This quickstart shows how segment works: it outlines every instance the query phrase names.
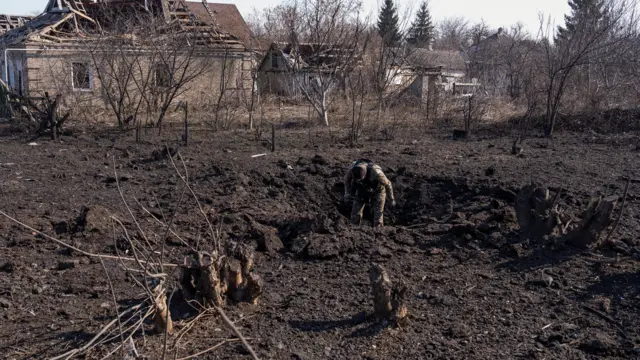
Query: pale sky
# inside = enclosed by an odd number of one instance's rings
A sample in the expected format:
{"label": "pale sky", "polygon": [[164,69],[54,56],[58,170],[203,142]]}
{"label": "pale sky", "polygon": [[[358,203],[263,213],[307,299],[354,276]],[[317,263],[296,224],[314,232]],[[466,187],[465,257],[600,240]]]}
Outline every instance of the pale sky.
{"label": "pale sky", "polygon": [[[433,19],[437,21],[448,17],[464,17],[473,22],[485,21],[491,28],[506,27],[517,22],[522,22],[533,34],[537,32],[539,25],[539,13],[544,13],[546,17],[551,17],[558,25],[563,23],[563,13],[570,11],[566,0],[429,0],[429,6]],[[27,15],[42,12],[48,0],[0,0],[0,14]],[[277,5],[281,0],[219,0],[215,2],[230,3],[235,3],[246,20],[254,9]],[[405,13],[402,9],[410,8],[416,10],[420,0],[395,0],[399,5],[401,15]],[[380,2],[379,0],[363,0],[366,11],[377,12]]]}

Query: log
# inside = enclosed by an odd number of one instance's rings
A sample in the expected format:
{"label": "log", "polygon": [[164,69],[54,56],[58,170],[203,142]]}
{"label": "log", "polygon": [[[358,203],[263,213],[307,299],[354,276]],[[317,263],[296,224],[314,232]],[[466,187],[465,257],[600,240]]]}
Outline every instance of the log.
{"label": "log", "polygon": [[567,234],[567,241],[573,245],[582,248],[586,248],[595,244],[598,242],[602,234],[613,222],[612,215],[615,209],[618,200],[618,196],[611,196],[606,198],[595,198],[591,200],[587,208],[582,214],[580,223]]}

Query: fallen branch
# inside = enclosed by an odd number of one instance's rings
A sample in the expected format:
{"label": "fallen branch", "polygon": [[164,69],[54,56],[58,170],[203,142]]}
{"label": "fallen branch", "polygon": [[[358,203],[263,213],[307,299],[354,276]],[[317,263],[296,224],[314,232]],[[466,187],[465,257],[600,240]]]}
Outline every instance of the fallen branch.
{"label": "fallen branch", "polygon": [[[121,317],[122,317],[126,314],[139,309],[145,304],[141,303],[128,309],[123,312],[115,319],[110,322],[105,326],[101,330],[101,331],[82,347],[77,349],[71,350],[61,355],[51,358],[50,360],[68,359],[85,351],[91,347],[109,328],[117,323]],[[121,348],[119,345],[117,349]]]}
{"label": "fallen branch", "polygon": [[218,348],[228,343],[233,342],[239,341],[242,339],[227,339],[207,349],[197,353],[189,356],[176,359],[177,360],[186,360],[194,358],[200,356],[217,349]]}
{"label": "fallen branch", "polygon": [[227,316],[223,310],[219,307],[215,307],[216,311],[219,313],[223,320],[231,329],[234,333],[240,340],[245,348],[249,353],[254,360],[259,360],[256,354],[247,341],[234,324]]}
{"label": "fallen branch", "polygon": [[616,327],[618,331],[622,334],[625,339],[629,339],[624,329],[621,324],[612,318],[605,314],[584,304],[580,304],[581,307],[586,310],[592,313],[597,315],[603,319],[607,321]]}
{"label": "fallen branch", "polygon": [[[108,283],[111,293],[114,306],[116,312],[116,316],[118,313],[118,306],[117,299],[115,294],[115,290],[108,272],[103,260],[100,257],[100,262],[104,270]],[[119,316],[117,316],[118,326],[119,331],[121,340],[121,344],[124,349],[124,335],[123,330],[122,323]]]}
{"label": "fallen branch", "polygon": [[619,213],[617,218],[611,230],[607,235],[602,244],[606,244],[608,243],[610,238],[615,232],[616,231],[623,214],[623,212],[631,181],[631,179],[628,179],[625,188]]}
{"label": "fallen branch", "polygon": [[[91,253],[80,249],[53,237],[50,236],[12,217],[4,212],[0,210],[0,214],[17,224],[39,235],[60,245],[89,257],[101,258],[103,259],[120,260],[131,261],[135,262],[138,261],[134,258],[115,256],[114,255],[98,254]],[[163,266],[172,267],[177,267],[180,265],[169,263],[164,263]],[[148,262],[144,260],[138,260],[145,265]],[[153,276],[166,275],[166,274],[156,274]]]}

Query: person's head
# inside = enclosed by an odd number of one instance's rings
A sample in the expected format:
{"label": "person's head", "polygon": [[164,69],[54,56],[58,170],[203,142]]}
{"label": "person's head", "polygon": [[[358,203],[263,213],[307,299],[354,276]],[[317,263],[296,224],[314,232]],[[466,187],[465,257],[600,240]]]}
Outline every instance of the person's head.
{"label": "person's head", "polygon": [[363,181],[365,179],[366,175],[366,165],[362,164],[353,167],[352,171],[354,179],[358,183]]}

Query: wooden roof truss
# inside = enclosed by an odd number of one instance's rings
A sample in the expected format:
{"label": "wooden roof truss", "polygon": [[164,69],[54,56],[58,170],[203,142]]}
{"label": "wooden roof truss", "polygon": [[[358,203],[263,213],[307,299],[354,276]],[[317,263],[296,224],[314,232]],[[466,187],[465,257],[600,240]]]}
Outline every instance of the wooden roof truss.
{"label": "wooden roof truss", "polygon": [[[57,43],[68,43],[91,40],[91,34],[84,32],[82,24],[90,23],[100,31],[101,29],[99,21],[91,17],[81,0],[50,0],[44,12],[22,27],[21,31],[14,34],[10,37],[10,43],[24,42],[28,40],[33,41]],[[186,3],[181,0],[161,0],[162,10],[167,25],[159,30],[165,35],[184,35],[193,44],[198,46],[239,50],[244,50],[244,46],[238,38],[220,29],[215,21],[206,21],[197,17],[189,9]],[[214,19],[211,11],[210,16]],[[0,39],[1,42],[7,39]],[[118,6],[114,4],[110,6]]]}
{"label": "wooden roof truss", "polygon": [[0,34],[4,33],[15,28],[23,26],[27,22],[32,18],[29,16],[22,16],[4,15],[0,15]]}

